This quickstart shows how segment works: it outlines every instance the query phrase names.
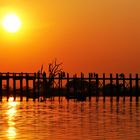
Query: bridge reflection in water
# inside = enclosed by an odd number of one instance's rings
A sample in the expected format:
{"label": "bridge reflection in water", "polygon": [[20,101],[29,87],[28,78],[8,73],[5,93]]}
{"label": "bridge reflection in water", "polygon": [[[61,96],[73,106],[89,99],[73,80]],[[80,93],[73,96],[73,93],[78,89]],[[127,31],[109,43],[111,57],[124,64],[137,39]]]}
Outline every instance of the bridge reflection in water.
{"label": "bridge reflection in water", "polygon": [[115,98],[113,98],[113,102],[110,102],[110,97],[106,97],[106,102],[103,102],[103,97],[100,97],[99,102],[96,102],[96,98],[92,98],[91,102],[85,101],[87,102],[76,102],[72,100],[67,101],[65,97],[62,98],[62,102],[60,102],[56,96],[54,101],[40,102],[34,102],[30,99],[27,103],[24,99],[22,103],[17,101],[15,103],[12,96],[7,103],[7,101],[3,99],[3,102],[0,102],[0,140],[12,140],[16,139],[23,140],[27,139],[31,140],[38,139],[47,140],[45,139],[54,140],[66,140],[64,139],[70,140],[74,139],[79,140],[84,139],[88,140],[93,139],[103,139],[112,140],[112,137],[114,140],[133,139],[140,139],[140,102],[135,102],[135,98],[130,104],[129,97],[126,97],[125,103],[121,97],[119,102],[115,102]]}

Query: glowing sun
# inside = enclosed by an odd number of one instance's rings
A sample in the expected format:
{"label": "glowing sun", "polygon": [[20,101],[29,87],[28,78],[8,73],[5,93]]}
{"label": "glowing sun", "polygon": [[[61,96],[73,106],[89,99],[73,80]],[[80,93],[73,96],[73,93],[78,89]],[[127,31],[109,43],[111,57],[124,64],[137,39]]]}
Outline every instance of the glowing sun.
{"label": "glowing sun", "polygon": [[9,14],[7,15],[6,15],[3,21],[3,26],[6,31],[11,32],[15,32],[19,31],[19,30],[21,26],[21,22],[18,16],[14,14]]}

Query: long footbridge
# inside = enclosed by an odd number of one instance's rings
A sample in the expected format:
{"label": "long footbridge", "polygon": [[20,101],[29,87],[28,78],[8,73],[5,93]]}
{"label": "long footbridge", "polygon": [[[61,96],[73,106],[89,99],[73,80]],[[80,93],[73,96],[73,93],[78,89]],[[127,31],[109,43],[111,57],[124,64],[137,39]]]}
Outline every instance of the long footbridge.
{"label": "long footbridge", "polygon": [[28,101],[30,97],[31,98],[32,98],[34,102],[36,99],[40,100],[40,97],[46,98],[50,98],[54,96],[60,96],[58,97],[64,96],[68,99],[84,100],[88,97],[90,101],[92,96],[96,96],[96,101],[98,101],[99,97],[103,95],[103,99],[104,103],[105,101],[106,96],[110,96],[110,100],[112,100],[113,96],[116,96],[116,101],[118,102],[120,97],[123,97],[124,102],[125,101],[125,97],[128,96],[130,97],[130,101],[132,101],[132,97],[135,96],[137,103],[139,100],[140,90],[140,86],[139,82],[140,82],[139,74],[128,74],[130,75],[126,76],[123,74],[112,74],[106,75],[104,72],[103,74],[99,76],[98,74],[94,73],[89,73],[86,77],[82,72],[78,77],[76,74],[70,77],[71,76],[67,73],[61,73],[56,77],[49,77],[45,72],[43,73],[26,73],[20,72],[22,73],[1,72],[0,75],[0,100],[1,102],[6,95],[6,97],[8,102],[9,96],[13,96],[15,101],[17,97],[20,97],[20,101],[23,101],[23,97],[26,97],[26,101]]}

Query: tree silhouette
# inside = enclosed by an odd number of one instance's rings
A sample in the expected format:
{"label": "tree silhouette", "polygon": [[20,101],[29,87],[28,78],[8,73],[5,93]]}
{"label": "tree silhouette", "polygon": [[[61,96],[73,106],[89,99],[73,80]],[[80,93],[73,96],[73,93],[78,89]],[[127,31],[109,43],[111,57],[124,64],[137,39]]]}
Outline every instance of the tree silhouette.
{"label": "tree silhouette", "polygon": [[[36,85],[37,87],[39,83],[39,87],[42,88],[44,84],[45,84],[46,89],[47,88],[49,88],[53,87],[54,84],[57,85],[57,81],[56,83],[55,78],[59,76],[60,73],[63,77],[65,75],[62,68],[62,63],[58,63],[56,58],[55,60],[48,64],[48,74],[47,78],[49,79],[46,79],[45,83],[44,83],[43,79],[41,79],[38,81],[36,81]],[[41,77],[46,77],[46,73],[47,73],[44,69],[43,64],[38,72],[38,75],[39,73]]]}
{"label": "tree silhouette", "polygon": [[62,66],[62,63],[58,63],[56,58],[54,61],[51,62],[53,63],[49,63],[48,68],[49,76],[49,80],[50,84],[51,84],[55,83],[56,85],[56,83],[54,79],[54,78],[58,76],[58,75],[63,73],[63,70],[61,66]]}

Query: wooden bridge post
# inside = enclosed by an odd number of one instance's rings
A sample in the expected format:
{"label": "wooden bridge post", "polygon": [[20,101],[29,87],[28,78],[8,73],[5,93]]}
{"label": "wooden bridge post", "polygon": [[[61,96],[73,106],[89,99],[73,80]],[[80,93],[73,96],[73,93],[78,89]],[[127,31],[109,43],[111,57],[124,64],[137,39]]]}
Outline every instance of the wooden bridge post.
{"label": "wooden bridge post", "polygon": [[89,81],[88,92],[89,97],[89,101],[91,101],[91,83],[92,73],[89,73],[89,78],[88,79]]}
{"label": "wooden bridge post", "polygon": [[111,73],[110,76],[110,82],[111,94],[110,92],[111,96],[110,97],[110,102],[113,102],[113,95],[111,95],[115,93],[113,93],[113,87],[114,89],[113,84],[113,78]]}
{"label": "wooden bridge post", "polygon": [[47,73],[43,72],[43,94],[42,92],[43,96],[43,99],[45,102],[46,98],[46,74]]}
{"label": "wooden bridge post", "polygon": [[29,76],[27,72],[26,74],[26,100],[28,103],[29,97],[29,78],[28,80]]}
{"label": "wooden bridge post", "polygon": [[33,82],[33,101],[35,101],[36,97],[36,90],[35,92],[36,88],[35,82],[36,78],[36,73],[34,73]]}
{"label": "wooden bridge post", "polygon": [[16,101],[16,73],[13,73],[13,87],[14,97],[14,101]]}
{"label": "wooden bridge post", "polygon": [[99,100],[99,81],[98,74],[94,75],[96,76],[96,102],[100,101]]}
{"label": "wooden bridge post", "polygon": [[80,100],[84,100],[81,98],[84,98],[85,94],[84,80],[84,75],[81,71],[80,83],[81,81],[80,86],[80,92],[77,96],[77,100],[79,97]]}
{"label": "wooden bridge post", "polygon": [[126,92],[125,81],[125,75],[123,75],[123,102],[125,102],[125,96]]}
{"label": "wooden bridge post", "polygon": [[116,95],[117,93],[116,97],[116,101],[119,102],[119,96],[120,92],[119,87],[119,77],[117,72],[116,77]]}
{"label": "wooden bridge post", "polygon": [[81,71],[80,83],[80,88],[82,94],[84,87],[83,81],[84,79],[84,75]]}
{"label": "wooden bridge post", "polygon": [[69,98],[70,94],[69,96],[70,91],[69,86],[69,73],[67,73],[67,85],[66,89],[67,87],[66,96],[68,102],[69,100]]}
{"label": "wooden bridge post", "polygon": [[7,102],[9,99],[9,73],[6,73],[6,84],[7,96]]}
{"label": "wooden bridge post", "polygon": [[58,78],[59,90],[59,103],[60,101],[61,88],[61,75],[60,72],[58,76],[60,77],[58,77],[59,79]]}
{"label": "wooden bridge post", "polygon": [[40,80],[40,73],[38,71],[37,75],[38,85],[37,89],[38,87],[38,94],[37,92],[38,96],[37,94],[38,98],[38,103],[40,101],[39,97],[40,99],[40,86],[41,88],[40,83],[41,83]]}
{"label": "wooden bridge post", "polygon": [[135,92],[136,96],[136,102],[140,101],[139,100],[139,85],[138,74],[136,74],[136,81],[135,85],[136,89],[135,88],[136,94]]}
{"label": "wooden bridge post", "polygon": [[77,75],[76,73],[73,77],[74,83],[74,95],[77,99],[77,84],[76,86],[77,82]]}
{"label": "wooden bridge post", "polygon": [[103,73],[103,102],[105,102],[105,73]]}
{"label": "wooden bridge post", "polygon": [[[84,79],[85,79],[84,73],[81,73],[82,83],[82,93],[81,91],[82,95],[81,93],[81,99],[86,101],[88,89],[89,82],[87,86]],[[87,81],[86,80],[86,82],[87,82]]]}
{"label": "wooden bridge post", "polygon": [[132,74],[129,75],[130,83],[129,91],[130,97],[130,102],[132,102]]}
{"label": "wooden bridge post", "polygon": [[20,73],[20,102],[24,101],[23,100],[23,73]]}
{"label": "wooden bridge post", "polygon": [[2,89],[2,73],[0,73],[0,102],[2,102],[2,96],[3,98]]}

